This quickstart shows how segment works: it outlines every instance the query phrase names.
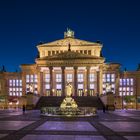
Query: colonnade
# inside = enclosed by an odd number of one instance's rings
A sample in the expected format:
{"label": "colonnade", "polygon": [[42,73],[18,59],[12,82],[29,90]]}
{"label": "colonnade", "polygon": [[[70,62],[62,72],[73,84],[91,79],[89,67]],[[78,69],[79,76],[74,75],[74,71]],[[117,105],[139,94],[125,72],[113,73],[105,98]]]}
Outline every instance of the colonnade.
{"label": "colonnade", "polygon": [[[86,96],[90,95],[90,76],[89,76],[91,72],[91,68],[92,67],[88,66],[83,68],[86,68],[84,69],[86,73],[84,79],[83,83],[86,83],[86,85],[85,85],[83,90],[86,90],[83,92],[86,92]],[[73,77],[74,75],[72,83],[73,85],[73,96],[79,96],[78,93],[78,76],[77,78],[78,72],[78,66],[74,66],[73,68],[72,66],[73,72]],[[101,68],[97,68],[99,69],[95,71],[96,73],[97,78],[96,81],[96,93],[95,93],[96,95],[102,93],[102,70]],[[54,90],[57,90],[55,86],[54,79],[54,68],[56,67],[54,67],[50,66],[52,67],[47,67],[48,69],[48,71],[47,71],[50,75],[50,92],[49,96],[54,96]],[[67,84],[66,77],[66,67],[62,66],[61,69],[62,79],[61,79],[62,81],[61,82],[62,86],[61,91],[61,96],[65,96],[66,92],[65,94],[66,82]],[[38,86],[40,86],[39,91],[40,94],[43,95],[44,95],[45,90],[43,88],[44,81],[43,74],[44,76],[44,71],[42,72],[40,72],[39,84],[40,83]]]}

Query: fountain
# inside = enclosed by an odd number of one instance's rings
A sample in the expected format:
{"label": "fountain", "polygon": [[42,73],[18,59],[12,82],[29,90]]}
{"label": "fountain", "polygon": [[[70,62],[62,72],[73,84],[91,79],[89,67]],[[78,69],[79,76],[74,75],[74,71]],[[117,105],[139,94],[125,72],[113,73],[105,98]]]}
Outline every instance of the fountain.
{"label": "fountain", "polygon": [[57,107],[45,107],[41,108],[41,115],[46,116],[58,116],[58,117],[62,116],[73,117],[73,116],[80,117],[92,116],[96,116],[96,108],[92,107],[93,108],[89,107],[81,107],[79,108],[76,102],[72,97],[72,86],[69,82],[66,87],[66,96],[63,100],[59,108]]}
{"label": "fountain", "polygon": [[68,82],[68,85],[66,87],[66,96],[60,106],[60,110],[63,115],[68,115],[66,116],[71,115],[76,115],[80,113],[80,109],[79,111],[78,106],[74,99],[71,97],[72,93],[72,87]]}

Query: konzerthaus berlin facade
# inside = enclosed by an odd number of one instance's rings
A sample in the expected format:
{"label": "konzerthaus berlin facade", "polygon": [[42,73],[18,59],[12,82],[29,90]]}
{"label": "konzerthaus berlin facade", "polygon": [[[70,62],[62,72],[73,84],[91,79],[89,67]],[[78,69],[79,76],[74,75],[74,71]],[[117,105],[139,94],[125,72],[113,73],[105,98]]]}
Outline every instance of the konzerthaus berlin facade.
{"label": "konzerthaus berlin facade", "polygon": [[73,96],[98,96],[105,95],[108,90],[112,91],[114,95],[115,101],[117,108],[121,108],[125,106],[128,102],[129,107],[135,108],[139,108],[140,88],[140,68],[136,71],[120,71],[120,63],[107,63],[102,55],[102,49],[103,45],[99,41],[95,42],[91,42],[78,39],[74,38],[74,32],[68,29],[64,34],[64,39],[57,40],[52,42],[43,44],[39,44],[37,47],[39,54],[35,60],[35,64],[21,64],[21,72],[5,72],[3,68],[0,73],[0,90],[1,100],[3,96],[10,98],[18,98],[18,99],[22,96],[26,96],[27,92],[32,92],[37,95],[42,96],[65,96],[65,87],[67,83],[71,84],[73,88]]}

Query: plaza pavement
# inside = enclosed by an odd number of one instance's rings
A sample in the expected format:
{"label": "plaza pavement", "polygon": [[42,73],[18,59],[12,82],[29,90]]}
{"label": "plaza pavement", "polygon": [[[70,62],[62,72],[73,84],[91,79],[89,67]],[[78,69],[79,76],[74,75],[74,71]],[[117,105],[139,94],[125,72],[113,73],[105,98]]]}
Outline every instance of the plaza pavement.
{"label": "plaza pavement", "polygon": [[42,117],[40,116],[40,112],[37,110],[32,111],[28,111],[23,115],[21,110],[0,110],[0,139],[3,140],[128,140],[140,140],[140,111],[132,110],[118,110],[113,112],[109,112],[103,113],[102,111],[98,111],[98,117],[83,119],[85,118],[52,118]]}

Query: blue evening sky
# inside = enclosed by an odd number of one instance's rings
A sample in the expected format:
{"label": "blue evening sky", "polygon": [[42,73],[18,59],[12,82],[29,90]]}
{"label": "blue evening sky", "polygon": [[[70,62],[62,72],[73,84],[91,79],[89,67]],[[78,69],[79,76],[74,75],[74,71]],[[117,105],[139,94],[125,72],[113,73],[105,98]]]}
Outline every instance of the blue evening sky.
{"label": "blue evening sky", "polygon": [[100,40],[103,44],[103,54],[107,62],[117,62],[122,64],[122,68],[126,67],[128,71],[129,70],[134,70],[137,68],[137,64],[140,63],[140,0],[0,0],[0,66],[5,65],[7,71],[14,71],[19,68],[20,64],[25,64],[34,63],[37,53],[36,45],[41,41],[48,42],[63,38],[63,33],[66,29],[68,27],[75,31],[75,37],[81,39],[94,42]]}

